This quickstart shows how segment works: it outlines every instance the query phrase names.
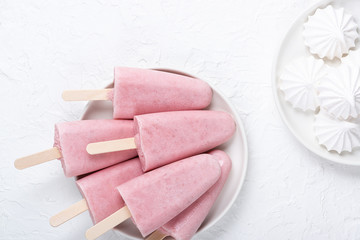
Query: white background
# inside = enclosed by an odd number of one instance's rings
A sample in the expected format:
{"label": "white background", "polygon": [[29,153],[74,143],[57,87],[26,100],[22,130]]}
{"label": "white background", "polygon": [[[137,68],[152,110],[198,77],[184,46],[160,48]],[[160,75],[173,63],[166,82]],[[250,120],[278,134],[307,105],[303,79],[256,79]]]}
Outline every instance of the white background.
{"label": "white background", "polygon": [[[48,222],[49,217],[82,198],[73,181],[64,177],[59,161],[54,161],[22,171],[15,170],[12,163],[16,158],[51,147],[53,140],[53,124],[59,121],[79,120],[86,103],[66,103],[61,100],[61,92],[66,89],[78,89],[101,88],[112,81],[113,67],[118,65],[147,68],[172,68],[190,73],[214,84],[229,97],[236,107],[244,122],[249,143],[249,169],[244,186],[235,204],[230,211],[216,226],[195,238],[198,239],[360,239],[360,168],[342,166],[325,161],[306,150],[290,133],[281,120],[274,103],[271,88],[271,72],[272,60],[281,39],[293,20],[316,0],[165,1],[73,0],[51,1],[43,0],[34,1],[0,0],[0,189],[0,240],[23,239],[84,239],[84,231],[92,225],[87,212],[60,227],[52,228]],[[119,239],[115,234],[110,232],[100,239]]]}

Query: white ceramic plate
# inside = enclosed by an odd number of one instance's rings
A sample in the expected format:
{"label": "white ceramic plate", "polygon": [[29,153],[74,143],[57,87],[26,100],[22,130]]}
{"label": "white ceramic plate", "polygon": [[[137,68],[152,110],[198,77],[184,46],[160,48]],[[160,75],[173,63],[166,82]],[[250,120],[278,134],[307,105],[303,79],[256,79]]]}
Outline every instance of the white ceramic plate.
{"label": "white ceramic plate", "polygon": [[[346,11],[350,13],[355,17],[358,24],[360,25],[360,0],[344,0],[346,1],[337,0],[331,1],[327,0],[325,1],[321,1],[300,15],[292,25],[282,41],[274,62],[272,78],[273,88],[276,103],[281,116],[283,120],[293,134],[303,145],[316,154],[324,158],[338,163],[350,165],[360,165],[360,150],[356,149],[351,153],[346,152],[339,155],[335,152],[328,152],[323,146],[319,145],[315,136],[313,129],[314,113],[308,112],[305,113],[299,110],[293,109],[289,103],[285,102],[283,94],[279,89],[279,77],[285,65],[289,62],[301,56],[309,56],[310,54],[303,42],[302,34],[303,28],[303,23],[307,21],[307,17],[313,14],[317,8],[321,7],[322,8],[330,4],[336,7],[344,7]],[[357,47],[358,49],[359,42],[357,42]]]}
{"label": "white ceramic plate", "polygon": [[[245,177],[247,166],[248,157],[247,142],[244,129],[242,122],[237,114],[235,109],[232,105],[219,91],[212,87],[213,91],[213,99],[208,109],[213,110],[223,110],[233,115],[237,125],[237,129],[232,139],[226,143],[217,148],[223,150],[229,155],[232,160],[232,169],[228,179],[220,195],[206,219],[199,230],[200,231],[204,231],[212,226],[223,217],[233,204],[237,197],[243,184]],[[104,101],[95,101],[89,103],[83,115],[82,119],[112,119],[112,103]],[[116,229],[118,234],[125,236],[131,239],[143,239],[139,232],[130,220],[129,220],[119,225]],[[177,71],[165,69],[156,69],[169,72],[191,76]],[[108,87],[112,87],[111,83]]]}

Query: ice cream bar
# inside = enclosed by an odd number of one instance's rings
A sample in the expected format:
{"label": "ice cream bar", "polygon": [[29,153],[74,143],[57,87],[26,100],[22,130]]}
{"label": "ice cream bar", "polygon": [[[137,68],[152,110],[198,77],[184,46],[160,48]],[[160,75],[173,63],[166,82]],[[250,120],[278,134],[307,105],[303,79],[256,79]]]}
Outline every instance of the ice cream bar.
{"label": "ice cream bar", "polygon": [[79,204],[82,203],[81,208],[85,211],[89,210],[91,218],[94,224],[104,219],[125,205],[123,200],[117,191],[116,187],[134,178],[143,174],[140,162],[138,158],[136,158],[123,162],[122,162],[94,173],[80,179],[76,181],[78,187],[85,201],[81,200],[80,203],[77,203],[71,206],[67,209],[54,216],[50,220],[50,224],[53,226],[58,226],[68,220],[83,212],[83,211],[79,212]]}
{"label": "ice cream bar", "polygon": [[[220,111],[203,111],[182,111],[166,112],[140,115],[134,117],[135,136],[133,140],[125,139],[133,141],[130,147],[136,147],[142,165],[143,171],[148,171],[172,162],[197,154],[207,151],[229,140],[235,131],[235,123],[230,114]],[[128,148],[123,142],[124,140],[118,140],[99,143],[93,143],[88,145],[87,149],[90,154],[94,154],[106,152],[123,150]]]}
{"label": "ice cream bar", "polygon": [[117,189],[124,200],[126,206],[94,226],[87,231],[86,235],[88,239],[95,239],[103,233],[130,217],[138,228],[144,237],[160,227],[173,218],[194,202],[211,187],[212,187],[219,178],[221,173],[221,169],[215,156],[208,154],[201,154],[165,166],[146,173],[127,182],[121,185]]}
{"label": "ice cream bar", "polygon": [[191,205],[186,209],[174,218],[164,225],[158,230],[146,239],[149,240],[159,240],[166,236],[170,236],[178,240],[190,240],[196,232],[202,223],[205,219],[219,195],[227,179],[231,169],[231,160],[228,155],[224,152],[220,150],[214,150],[208,153],[216,157],[221,167],[221,175],[218,181],[203,195]]}
{"label": "ice cream bar", "polygon": [[116,153],[109,153],[98,155],[89,155],[86,151],[87,144],[93,142],[119,138],[119,136],[126,138],[134,135],[133,125],[133,121],[129,120],[82,120],[84,121],[66,122],[55,124],[55,132],[54,147],[43,152],[16,160],[15,165],[18,169],[22,169],[31,166],[47,161],[52,160],[57,158],[61,160],[62,165],[65,175],[68,177],[76,176],[95,171],[118,163],[134,157],[137,155],[136,150],[128,150]]}
{"label": "ice cream bar", "polygon": [[143,170],[147,171],[183,158],[187,157],[207,151],[229,140],[235,130],[235,124],[231,115],[225,112],[217,111],[179,111],[177,112],[170,112],[154,114],[149,114],[136,116],[134,120],[135,125],[135,142],[138,154],[142,164]]}
{"label": "ice cream bar", "polygon": [[86,199],[90,214],[94,224],[102,220],[124,206],[124,202],[116,189],[116,187],[134,178],[143,174],[140,162],[138,158],[136,158],[115,165],[92,174],[81,179],[76,182],[84,198]]}
{"label": "ice cream bar", "polygon": [[154,70],[120,67],[115,67],[114,76],[114,89],[90,90],[86,90],[64,91],[63,95],[63,99],[69,101],[94,100],[109,100],[113,101],[113,118],[130,119],[136,115],[157,112],[187,110],[196,110],[205,108],[210,104],[212,97],[212,90],[208,84],[201,80],[177,74]]}

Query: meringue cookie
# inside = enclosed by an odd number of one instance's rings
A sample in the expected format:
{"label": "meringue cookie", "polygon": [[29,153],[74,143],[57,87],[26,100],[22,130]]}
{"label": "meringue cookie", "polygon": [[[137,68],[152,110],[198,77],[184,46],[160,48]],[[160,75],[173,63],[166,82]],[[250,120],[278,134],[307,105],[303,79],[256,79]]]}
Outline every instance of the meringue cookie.
{"label": "meringue cookie", "polygon": [[351,118],[357,118],[360,114],[360,66],[355,65],[351,64],[346,64],[344,63],[337,68],[330,69],[328,75],[320,80],[318,88],[318,92],[321,108],[325,109],[329,114],[341,120],[345,120]]}
{"label": "meringue cookie", "polygon": [[349,53],[346,57],[342,58],[341,62],[345,64],[353,64],[357,66],[360,66],[360,50],[353,50],[355,51],[350,51]]}
{"label": "meringue cookie", "polygon": [[285,100],[291,104],[294,108],[298,108],[304,111],[310,110],[315,111],[319,105],[316,88],[319,81],[322,78],[327,75],[326,68],[327,68],[322,60],[317,60],[311,56],[304,58],[300,58],[286,65],[280,77],[280,88],[284,94]]}
{"label": "meringue cookie", "polygon": [[343,121],[335,119],[328,115],[321,109],[320,113],[315,116],[314,131],[319,143],[324,146],[325,146],[328,151],[335,151],[340,154],[345,151],[352,152],[355,147],[360,147],[360,125],[358,121]]}
{"label": "meringue cookie", "polygon": [[357,29],[358,27],[353,16],[345,12],[343,8],[336,9],[330,5],[323,9],[317,9],[313,16],[309,16],[308,20],[304,25],[303,35],[305,44],[309,49],[311,53],[317,55],[321,58],[334,59],[335,57],[340,58],[345,54],[349,52],[349,49],[355,47],[355,41],[359,36]]}

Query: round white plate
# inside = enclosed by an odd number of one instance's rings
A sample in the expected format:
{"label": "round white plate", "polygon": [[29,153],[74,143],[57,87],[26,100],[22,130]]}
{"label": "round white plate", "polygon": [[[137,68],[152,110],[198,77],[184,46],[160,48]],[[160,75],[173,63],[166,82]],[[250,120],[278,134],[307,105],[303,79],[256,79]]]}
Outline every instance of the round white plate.
{"label": "round white plate", "polygon": [[[237,125],[237,130],[231,140],[217,148],[225,151],[229,155],[232,160],[232,169],[225,185],[220,195],[209,214],[200,228],[198,232],[204,231],[212,226],[223,217],[233,204],[239,193],[244,181],[247,168],[248,155],[247,142],[244,129],[242,122],[231,103],[217,90],[213,86],[213,98],[208,110],[221,110],[232,114]],[[89,103],[83,115],[82,119],[112,119],[112,103],[105,101],[95,101]],[[128,220],[116,227],[116,232],[131,239],[143,239],[140,233],[131,221],[132,220]],[[190,76],[190,75],[173,70],[163,69],[156,69],[158,70],[170,72]],[[111,83],[108,87],[112,87]]]}
{"label": "round white plate", "polygon": [[[303,145],[316,154],[324,158],[338,163],[350,165],[360,165],[360,150],[356,149],[351,153],[345,152],[340,155],[333,151],[329,152],[323,146],[319,145],[313,131],[314,113],[310,112],[305,113],[299,110],[295,110],[289,103],[285,102],[283,94],[279,89],[279,77],[285,65],[289,62],[299,57],[305,56],[309,56],[310,54],[303,42],[302,34],[303,28],[303,23],[307,21],[307,17],[313,14],[318,7],[322,8],[330,4],[336,7],[344,7],[346,11],[352,14],[355,18],[358,24],[360,25],[360,0],[348,0],[344,1],[340,0],[331,1],[327,0],[325,1],[321,1],[300,15],[292,25],[282,41],[281,46],[274,61],[272,79],[273,91],[278,109],[283,120],[293,134]],[[356,45],[359,46],[359,40]]]}

